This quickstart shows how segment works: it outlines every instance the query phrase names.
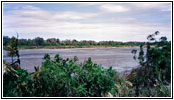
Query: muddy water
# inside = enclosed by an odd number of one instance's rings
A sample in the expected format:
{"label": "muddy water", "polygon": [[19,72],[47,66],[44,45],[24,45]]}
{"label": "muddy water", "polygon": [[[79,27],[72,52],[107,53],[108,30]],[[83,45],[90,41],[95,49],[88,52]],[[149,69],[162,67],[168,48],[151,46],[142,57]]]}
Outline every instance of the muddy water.
{"label": "muddy water", "polygon": [[[103,66],[103,67],[108,68],[111,66],[116,70],[119,72],[126,71],[126,70],[128,71],[138,66],[138,62],[134,60],[133,59],[133,55],[131,52],[132,49],[138,49],[138,47],[133,47],[129,48],[84,48],[66,49],[30,49],[20,50],[21,67],[29,71],[29,72],[33,72],[34,70],[34,66],[41,66],[41,64],[43,61],[42,59],[45,53],[51,54],[50,55],[52,60],[55,55],[55,54],[59,54],[61,57],[66,58],[72,58],[75,56],[77,56],[79,58],[79,62],[77,63],[83,62],[83,61],[88,59],[88,57],[91,57],[93,62]],[[3,50],[3,59],[7,61],[10,61],[10,58],[6,55],[7,52]]]}

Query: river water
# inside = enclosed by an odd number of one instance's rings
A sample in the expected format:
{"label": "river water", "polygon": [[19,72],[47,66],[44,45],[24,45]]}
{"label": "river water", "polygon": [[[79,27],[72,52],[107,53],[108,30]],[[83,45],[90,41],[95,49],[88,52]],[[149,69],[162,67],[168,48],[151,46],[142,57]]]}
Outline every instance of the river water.
{"label": "river water", "polygon": [[[21,63],[21,67],[29,71],[29,72],[33,72],[34,70],[34,66],[41,66],[41,64],[43,61],[43,59],[42,59],[45,53],[51,54],[50,55],[52,60],[54,58],[55,54],[59,54],[61,57],[66,58],[72,58],[76,55],[79,59],[78,63],[83,62],[89,58],[87,57],[91,57],[93,62],[103,66],[105,68],[110,68],[108,67],[112,66],[112,68],[119,72],[128,71],[129,71],[132,69],[137,67],[138,66],[138,62],[133,59],[133,54],[131,53],[132,49],[140,49],[137,47],[132,47],[128,48],[82,48],[64,49],[29,49],[19,50]],[[7,51],[3,50],[3,60],[10,61],[11,61],[10,57],[7,56]]]}

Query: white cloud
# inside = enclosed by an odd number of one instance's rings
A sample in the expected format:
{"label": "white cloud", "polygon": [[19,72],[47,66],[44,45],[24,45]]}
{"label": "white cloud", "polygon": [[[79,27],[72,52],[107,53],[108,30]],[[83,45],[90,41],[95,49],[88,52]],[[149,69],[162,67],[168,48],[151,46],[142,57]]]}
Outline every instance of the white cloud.
{"label": "white cloud", "polygon": [[163,11],[170,11],[171,9],[171,3],[147,3],[141,2],[143,3],[81,3],[76,5],[85,6],[95,6],[102,10],[103,12],[112,13],[117,13],[132,12],[137,11],[148,10],[157,9]]}
{"label": "white cloud", "polygon": [[100,6],[100,9],[105,12],[115,13],[120,12],[126,12],[130,10],[130,9],[126,7],[121,5],[111,4],[104,4]]}
{"label": "white cloud", "polygon": [[[25,5],[27,6],[22,6],[21,9],[34,10],[40,10],[40,8],[38,7],[33,6],[29,5]],[[19,9],[19,8],[18,7],[18,9]]]}
{"label": "white cloud", "polygon": [[[51,11],[43,10],[39,8],[35,8],[34,6],[27,6],[29,7],[24,7],[24,9],[12,10],[4,13],[3,18],[3,33],[5,33],[8,35],[12,35],[16,33],[16,32],[20,33],[20,37],[25,38],[34,38],[38,36],[46,38],[53,37],[63,39],[67,39],[88,40],[94,40],[98,41],[105,40],[126,41],[145,41],[147,35],[152,33],[158,30],[159,31],[165,35],[170,38],[171,28],[169,25],[164,25],[164,23],[151,23],[145,22],[141,23],[136,21],[136,18],[132,18],[128,16],[124,17],[120,17],[118,16],[117,20],[126,20],[135,21],[134,23],[129,23],[129,22],[122,24],[124,23],[108,22],[102,22],[102,20],[99,22],[93,22],[94,19],[94,21],[99,17],[103,15],[99,12],[100,13],[84,12],[66,11],[62,12],[58,11]],[[105,11],[110,12],[126,12],[130,10],[130,8],[124,8],[121,4],[119,9],[118,4],[117,7],[113,6],[115,5],[110,6],[107,4]],[[80,21],[84,21],[85,20],[88,22],[84,23]],[[111,8],[106,8],[109,7]]]}
{"label": "white cloud", "polygon": [[[171,28],[161,26],[145,24],[131,24],[109,23],[90,23],[70,22],[61,22],[57,21],[53,22],[50,20],[48,20],[44,22],[35,21],[28,22],[28,25],[22,25],[18,27],[12,27],[4,28],[4,32],[9,33],[16,33],[15,31],[19,32],[17,33],[23,33],[19,36],[26,38],[30,37],[33,38],[38,36],[46,38],[53,37],[63,39],[68,39],[87,40],[94,40],[98,41],[105,40],[126,41],[145,41],[147,35],[156,31],[157,30],[159,30],[161,32],[170,33],[169,29]],[[37,25],[38,25],[39,26],[34,26]]]}
{"label": "white cloud", "polygon": [[67,11],[62,12],[60,11],[52,11],[42,10],[39,8],[31,6],[24,6],[26,7],[21,7],[24,9],[13,10],[6,13],[4,17],[6,17],[6,15],[11,17],[14,16],[29,17],[33,17],[41,19],[67,19],[65,20],[72,19],[84,19],[96,17],[100,14],[89,12],[84,12],[86,13],[81,12]]}
{"label": "white cloud", "polygon": [[166,9],[166,11],[170,9],[171,8],[171,4],[169,3],[132,3],[131,5],[134,7],[131,7],[137,10],[145,10],[154,9],[158,9],[162,11],[165,11]]}
{"label": "white cloud", "polygon": [[79,6],[99,6],[102,5],[107,3],[94,2],[89,2],[87,3],[69,3],[71,4]]}
{"label": "white cloud", "polygon": [[59,12],[54,14],[53,17],[53,18],[58,19],[84,19],[96,17],[99,15],[95,13],[86,12],[82,14],[82,12],[72,12],[68,11],[70,12]]}

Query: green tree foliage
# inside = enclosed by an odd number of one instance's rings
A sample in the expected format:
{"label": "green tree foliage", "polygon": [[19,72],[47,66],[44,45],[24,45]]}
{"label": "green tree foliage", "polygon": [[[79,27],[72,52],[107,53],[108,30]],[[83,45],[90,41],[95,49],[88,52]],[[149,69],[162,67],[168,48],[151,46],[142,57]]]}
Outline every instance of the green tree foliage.
{"label": "green tree foliage", "polygon": [[[60,41],[59,39],[53,38],[49,38],[46,40],[44,40],[44,39],[40,37],[36,37],[35,39],[19,39],[19,47],[24,46],[68,46],[81,47],[96,46],[116,46],[114,47],[119,46],[138,46],[142,43],[140,42],[126,42],[110,41],[100,41],[98,42],[90,40],[88,41],[86,40],[78,41],[74,39],[72,40],[64,40]],[[8,41],[12,39],[6,36],[3,36],[3,46],[6,47],[8,43],[9,44],[11,43]]]}
{"label": "green tree foliage", "polygon": [[37,37],[33,40],[34,42],[37,46],[41,46],[44,45],[44,39],[39,37]]}
{"label": "green tree foliage", "polygon": [[[43,87],[48,89],[45,89],[44,88],[45,94],[41,94],[43,95],[54,96],[103,96],[111,90],[114,86],[113,76],[117,73],[111,69],[113,68],[107,69],[105,69],[98,65],[93,63],[90,58],[82,64],[76,64],[76,61],[78,60],[77,56],[70,60],[68,59],[62,59],[59,55],[55,55],[55,60],[49,60],[49,63],[46,59],[41,68],[40,77],[45,78],[44,80],[47,82],[42,82],[45,84],[41,84],[39,85]],[[53,92],[51,94],[47,93],[47,90],[49,90]],[[47,56],[47,55],[48,54],[44,55]]]}
{"label": "green tree foliage", "polygon": [[10,44],[10,41],[12,39],[7,36],[3,36],[3,46],[6,46]]}
{"label": "green tree foliage", "polygon": [[[166,85],[169,85],[171,80],[171,42],[167,41],[167,38],[165,37],[161,37],[159,40],[159,41],[154,37],[160,33],[157,30],[155,33],[150,35],[147,37],[148,41],[146,44],[142,44],[140,47],[140,49],[138,58],[139,62],[142,67],[136,69],[131,72],[136,74],[134,78],[133,76],[130,80],[134,83],[134,86],[136,86],[136,95],[143,94],[139,92],[143,89],[141,88],[149,88],[153,87],[157,89],[158,93],[158,96],[167,96],[170,94],[164,94],[163,91],[161,93],[161,87],[165,87],[166,88],[164,89],[169,89],[164,86]],[[145,54],[144,52],[144,45],[147,47],[146,50]],[[131,52],[135,54],[136,49]],[[134,59],[136,58],[134,55]],[[150,89],[149,91],[151,91]]]}
{"label": "green tree foliage", "polygon": [[8,97],[25,96],[23,97],[27,96],[31,96],[32,89],[31,85],[32,86],[30,79],[30,76],[26,70],[19,68],[16,70],[11,70],[7,72],[6,71],[3,75],[3,96]]}
{"label": "green tree foliage", "polygon": [[55,45],[59,44],[59,40],[58,40],[54,38],[50,38],[46,40],[46,42],[48,45],[52,45],[55,46]]}
{"label": "green tree foliage", "polygon": [[[26,71],[22,69],[19,69],[13,72],[10,71],[10,75],[9,72],[4,73],[4,88],[3,90],[4,96],[27,96],[48,97],[69,97],[73,96],[80,97],[86,97],[90,96],[94,97],[105,96],[110,92],[112,93],[114,90],[116,94],[116,90],[114,88],[116,83],[114,79],[114,76],[118,73],[112,69],[112,67],[111,66],[108,70],[92,62],[91,58],[84,62],[85,63],[77,64],[78,59],[76,56],[72,59],[65,59],[61,58],[58,54],[54,56],[54,60],[51,60],[49,54],[45,54],[44,58],[42,59],[46,60],[42,63],[42,68],[36,67],[35,68],[35,72],[34,72],[30,74]],[[13,79],[12,80],[9,78],[13,77]],[[11,88],[11,84],[13,84],[12,86]]]}
{"label": "green tree foliage", "polygon": [[[15,65],[17,64],[20,65],[20,59],[19,58],[20,55],[19,55],[19,50],[18,50],[18,39],[14,37],[11,38],[10,44],[9,44],[7,49],[8,52],[7,52],[7,54],[9,57],[11,57],[11,60],[13,60],[11,61],[11,65]],[[16,57],[17,57],[17,58]],[[15,59],[16,58],[16,59]]]}

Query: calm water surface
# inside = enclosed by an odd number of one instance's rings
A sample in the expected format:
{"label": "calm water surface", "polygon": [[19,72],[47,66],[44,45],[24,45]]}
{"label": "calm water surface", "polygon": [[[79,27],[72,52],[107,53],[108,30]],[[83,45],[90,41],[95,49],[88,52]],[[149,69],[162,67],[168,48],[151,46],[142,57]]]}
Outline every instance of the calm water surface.
{"label": "calm water surface", "polygon": [[[41,64],[43,61],[42,59],[45,53],[51,54],[50,55],[52,60],[55,55],[55,54],[59,54],[61,57],[66,58],[72,58],[75,56],[77,56],[79,58],[79,62],[77,63],[83,62],[89,58],[87,57],[91,57],[93,62],[103,66],[103,67],[108,68],[111,66],[116,70],[119,72],[126,71],[126,70],[128,71],[138,66],[138,62],[134,60],[133,59],[133,55],[131,52],[132,49],[140,49],[137,47],[133,47],[129,48],[84,48],[66,49],[29,49],[21,50],[19,51],[20,55],[21,63],[21,67],[29,71],[29,72],[33,72],[34,70],[34,66],[41,66]],[[4,49],[3,52],[3,59],[7,61],[8,61],[12,60],[7,55],[7,53]]]}

